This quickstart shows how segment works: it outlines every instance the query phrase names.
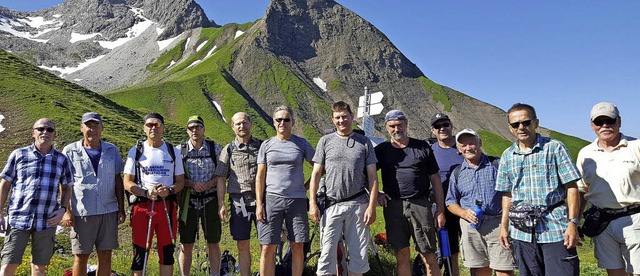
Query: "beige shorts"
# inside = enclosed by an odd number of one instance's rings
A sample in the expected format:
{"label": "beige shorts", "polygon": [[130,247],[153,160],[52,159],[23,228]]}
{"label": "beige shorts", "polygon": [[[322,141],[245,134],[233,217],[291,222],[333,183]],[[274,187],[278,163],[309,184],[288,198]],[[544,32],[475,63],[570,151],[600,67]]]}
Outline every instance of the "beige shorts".
{"label": "beige shorts", "polygon": [[464,266],[471,268],[477,268],[488,267],[492,269],[502,271],[515,269],[515,261],[511,251],[503,248],[499,243],[499,227],[501,218],[499,216],[495,217],[484,217],[480,229],[475,229],[470,226],[470,223],[463,219],[460,219],[460,225],[462,234],[461,239],[461,253]]}
{"label": "beige shorts", "polygon": [[54,252],[55,237],[56,227],[52,227],[41,231],[21,230],[13,228],[9,229],[4,241],[4,244],[1,252],[2,262],[3,265],[10,264],[18,264],[22,263],[22,257],[30,238],[32,242],[32,263],[38,265],[48,265]]}
{"label": "beige shorts", "polygon": [[119,248],[118,239],[118,219],[117,212],[111,212],[113,213],[91,216],[75,216],[75,225],[70,232],[70,236],[72,245],[72,254],[90,254],[95,246],[96,250],[111,250]]}
{"label": "beige shorts", "polygon": [[594,254],[598,261],[598,267],[606,269],[620,269],[624,268],[627,272],[634,274],[640,274],[640,213],[619,218],[610,222],[604,232],[592,239],[595,244],[595,250]]}

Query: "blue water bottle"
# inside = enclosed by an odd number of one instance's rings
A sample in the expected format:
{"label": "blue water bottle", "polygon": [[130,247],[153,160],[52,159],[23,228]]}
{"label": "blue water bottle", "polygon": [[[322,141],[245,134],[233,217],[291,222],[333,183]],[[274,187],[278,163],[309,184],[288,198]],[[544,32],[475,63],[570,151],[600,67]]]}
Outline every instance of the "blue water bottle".
{"label": "blue water bottle", "polygon": [[476,224],[471,224],[471,227],[475,229],[476,229],[480,228],[482,221],[483,214],[482,207],[483,201],[481,200],[476,200],[476,205],[471,209],[473,210],[478,221],[478,223]]}
{"label": "blue water bottle", "polygon": [[440,241],[440,249],[441,257],[443,258],[447,258],[451,256],[451,254],[448,236],[448,232],[445,228],[441,228],[438,232]]}

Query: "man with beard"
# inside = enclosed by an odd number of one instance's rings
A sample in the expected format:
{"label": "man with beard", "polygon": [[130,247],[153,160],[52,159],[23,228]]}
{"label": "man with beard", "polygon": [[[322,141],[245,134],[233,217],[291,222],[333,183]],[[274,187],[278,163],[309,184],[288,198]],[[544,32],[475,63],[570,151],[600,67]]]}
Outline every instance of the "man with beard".
{"label": "man with beard", "polygon": [[4,217],[0,215],[0,230],[5,232],[4,244],[1,252],[2,260],[0,275],[14,275],[17,268],[22,262],[22,257],[27,244],[31,239],[31,275],[45,275],[47,266],[53,254],[56,227],[69,207],[69,201],[71,194],[71,185],[73,180],[68,159],[64,155],[53,148],[54,139],[56,134],[56,128],[53,122],[45,117],[35,122],[31,131],[34,141],[32,145],[14,150],[9,157],[4,169],[0,175],[0,210],[4,210],[6,201],[10,194],[10,202],[7,210],[8,220],[8,227]]}
{"label": "man with beard", "polygon": [[123,182],[121,174],[124,166],[120,152],[114,144],[101,140],[103,127],[101,115],[95,112],[88,112],[83,115],[81,120],[80,129],[83,135],[83,139],[68,145],[64,148],[63,152],[70,160],[74,177],[73,194],[71,200],[71,208],[67,210],[62,222],[64,226],[73,227],[70,234],[74,256],[73,275],[87,275],[87,265],[89,257],[95,245],[98,258],[97,276],[111,275],[111,264],[112,250],[119,248],[118,237],[118,225],[125,221],[124,193]]}
{"label": "man with beard", "polygon": [[[368,243],[370,239],[370,232],[368,226],[375,221],[376,215],[375,211],[378,187],[378,182],[375,166],[377,160],[370,140],[364,136],[356,133],[352,130],[353,114],[349,105],[342,101],[332,104],[332,121],[337,130],[325,135],[319,140],[316,153],[313,160],[314,164],[310,186],[310,206],[309,213],[312,219],[317,222],[321,220],[321,254],[318,261],[317,275],[336,275],[338,241],[343,237],[349,250],[349,275],[360,276],[369,270],[368,255]],[[326,193],[329,203],[322,218],[316,202],[321,176],[326,169],[325,179]],[[366,189],[371,192],[368,198]]]}
{"label": "man with beard", "polygon": [[[397,274],[402,276],[411,275],[409,241],[412,236],[416,247],[427,270],[427,275],[440,275],[440,269],[437,263],[435,251],[437,250],[436,229],[445,226],[444,205],[444,194],[440,178],[438,165],[431,149],[426,141],[410,138],[407,133],[408,125],[408,119],[401,110],[392,110],[385,115],[385,126],[391,139],[380,144],[374,149],[378,160],[377,166],[382,172],[383,193],[378,198],[379,204],[384,207],[385,224],[387,231],[387,239],[395,251],[397,262]],[[433,188],[436,208],[437,225],[434,224],[430,194]]]}

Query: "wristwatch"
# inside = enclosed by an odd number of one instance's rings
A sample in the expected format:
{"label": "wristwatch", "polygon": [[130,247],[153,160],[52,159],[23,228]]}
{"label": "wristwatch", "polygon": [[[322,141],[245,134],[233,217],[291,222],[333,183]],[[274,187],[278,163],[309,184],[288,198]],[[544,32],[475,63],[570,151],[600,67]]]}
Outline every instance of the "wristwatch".
{"label": "wristwatch", "polygon": [[569,218],[569,222],[573,223],[577,226],[579,225],[580,219],[578,218]]}

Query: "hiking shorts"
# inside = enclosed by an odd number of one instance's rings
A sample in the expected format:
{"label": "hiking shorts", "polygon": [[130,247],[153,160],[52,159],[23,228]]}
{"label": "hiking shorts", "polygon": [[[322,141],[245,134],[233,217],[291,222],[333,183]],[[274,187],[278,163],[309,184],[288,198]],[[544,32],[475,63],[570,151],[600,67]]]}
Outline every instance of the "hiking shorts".
{"label": "hiking shorts", "polygon": [[431,210],[431,204],[428,199],[392,199],[387,201],[387,206],[383,210],[388,241],[394,250],[399,250],[409,246],[410,239],[413,238],[416,250],[421,253],[431,253],[436,252],[437,248],[436,235],[436,229],[434,223],[434,219]]}
{"label": "hiking shorts", "polygon": [[198,230],[198,224],[200,224],[203,230],[207,243],[212,244],[216,244],[220,242],[221,238],[221,221],[218,212],[218,203],[216,198],[208,202],[203,209],[189,208],[188,211],[186,224],[180,220],[179,225],[180,243],[187,244],[195,243],[196,237]]}
{"label": "hiking shorts", "polygon": [[307,242],[309,238],[309,225],[307,211],[307,198],[287,198],[267,195],[265,202],[266,222],[258,222],[258,233],[260,244],[265,245],[281,243],[281,237],[284,219],[288,235],[288,240],[292,242]]}
{"label": "hiking shorts", "polygon": [[111,250],[119,248],[118,237],[118,211],[110,213],[91,216],[75,216],[74,218],[75,226],[71,229],[70,234],[72,249],[72,254],[90,254],[95,246],[96,250]]}
{"label": "hiking shorts", "polygon": [[41,231],[25,230],[10,228],[5,236],[4,243],[1,253],[2,261],[2,265],[13,264],[21,264],[25,249],[31,237],[32,251],[31,249],[32,259],[31,263],[38,265],[48,265],[54,252],[55,237],[56,227],[52,227]]}
{"label": "hiking shorts", "polygon": [[[147,238],[147,232],[149,228],[149,215],[152,201],[146,201],[137,203],[133,205],[131,217],[132,239],[134,247],[138,252],[140,248],[143,249],[149,247],[149,240],[152,240],[155,233],[158,251],[159,263],[165,265],[172,265],[175,261],[173,257],[173,241],[171,238],[171,233],[177,233],[177,223],[175,223],[177,219],[177,207],[175,201],[166,201],[167,210],[170,215],[171,220],[167,222],[167,213],[164,208],[162,200],[157,200],[154,205],[152,215],[150,236]],[[172,228],[170,233],[169,224]],[[137,261],[135,265],[137,269]],[[139,255],[139,253],[134,254]]]}
{"label": "hiking shorts", "polygon": [[501,217],[497,216],[493,217],[485,216],[482,221],[480,228],[476,229],[471,227],[470,223],[464,219],[460,219],[460,224],[462,231],[461,244],[461,253],[464,266],[470,268],[479,268],[488,267],[494,270],[506,271],[515,269],[515,262],[511,250],[505,249],[499,244],[499,228]]}
{"label": "hiking shorts", "polygon": [[[249,240],[251,236],[252,223],[257,228],[255,200],[251,201],[245,199],[249,198],[240,194],[229,194],[230,208],[229,210],[230,214],[230,220],[229,222],[230,232],[234,240],[238,241],[243,240]],[[253,204],[253,206],[249,205]]]}

